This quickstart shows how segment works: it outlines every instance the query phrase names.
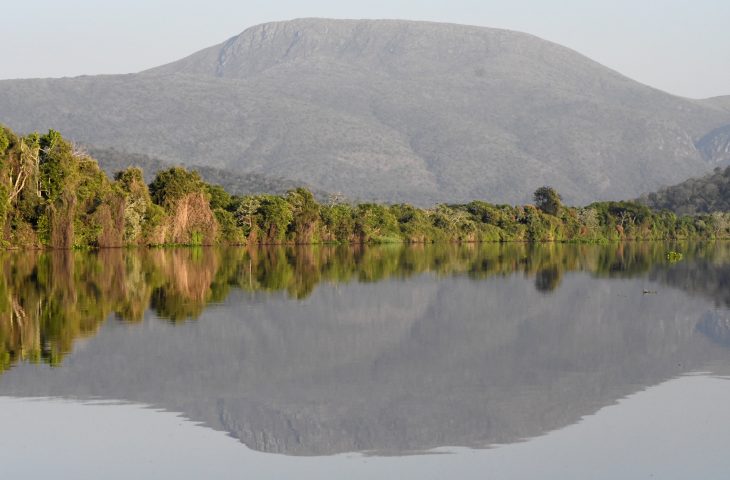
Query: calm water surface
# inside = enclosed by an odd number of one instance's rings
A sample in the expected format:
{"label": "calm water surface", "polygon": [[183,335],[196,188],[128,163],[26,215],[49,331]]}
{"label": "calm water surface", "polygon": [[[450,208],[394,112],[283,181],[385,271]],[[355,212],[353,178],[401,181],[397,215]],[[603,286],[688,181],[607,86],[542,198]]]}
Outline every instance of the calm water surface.
{"label": "calm water surface", "polygon": [[[0,462],[3,478],[402,478],[727,478],[730,462],[730,243],[686,244],[636,243],[605,246],[543,245],[328,247],[246,249],[107,250],[96,253],[8,253],[0,255]],[[682,261],[670,264],[665,257],[670,249],[684,253]]]}

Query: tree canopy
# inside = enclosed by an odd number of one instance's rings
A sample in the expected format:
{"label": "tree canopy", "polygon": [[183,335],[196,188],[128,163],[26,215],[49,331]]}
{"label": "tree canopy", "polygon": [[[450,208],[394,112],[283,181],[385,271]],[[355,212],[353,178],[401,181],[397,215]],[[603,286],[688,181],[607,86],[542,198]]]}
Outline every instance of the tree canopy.
{"label": "tree canopy", "polygon": [[730,212],[730,167],[723,169],[717,167],[714,172],[703,177],[689,179],[679,184],[664,188],[658,191],[641,197],[638,201],[652,208],[659,210],[670,210],[678,214],[688,214],[722,212]]}
{"label": "tree canopy", "polygon": [[559,212],[562,205],[562,201],[561,197],[556,190],[548,186],[544,186],[537,189],[533,194],[533,198],[537,207],[543,212],[550,215],[556,216]]}
{"label": "tree canopy", "polygon": [[[680,216],[670,212],[656,212],[638,202],[599,202],[584,208],[564,207],[558,192],[548,186],[537,189],[534,196],[535,206],[494,205],[483,201],[421,208],[406,204],[390,205],[373,203],[351,204],[334,197],[327,204],[320,204],[310,190],[302,187],[291,189],[285,194],[232,195],[220,186],[207,184],[198,173],[182,167],[164,169],[146,186],[142,169],[131,166],[109,178],[89,155],[55,131],[19,136],[3,126],[0,130],[0,229],[4,247],[41,248],[93,248],[130,245],[272,244],[428,242],[535,242],[552,241],[601,242],[628,239],[725,238],[730,237],[730,214],[716,212],[708,215]],[[730,170],[715,173],[725,181]],[[718,183],[713,191],[722,192],[724,187]]]}

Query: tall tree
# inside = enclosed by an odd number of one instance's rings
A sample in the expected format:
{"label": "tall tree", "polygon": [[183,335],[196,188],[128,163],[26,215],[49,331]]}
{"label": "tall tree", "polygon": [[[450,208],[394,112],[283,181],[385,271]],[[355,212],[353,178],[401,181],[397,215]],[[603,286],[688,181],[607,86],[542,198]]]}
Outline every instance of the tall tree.
{"label": "tall tree", "polygon": [[535,191],[533,196],[535,204],[543,213],[554,215],[558,214],[562,205],[562,201],[561,197],[556,190],[549,186],[544,186],[539,188]]}

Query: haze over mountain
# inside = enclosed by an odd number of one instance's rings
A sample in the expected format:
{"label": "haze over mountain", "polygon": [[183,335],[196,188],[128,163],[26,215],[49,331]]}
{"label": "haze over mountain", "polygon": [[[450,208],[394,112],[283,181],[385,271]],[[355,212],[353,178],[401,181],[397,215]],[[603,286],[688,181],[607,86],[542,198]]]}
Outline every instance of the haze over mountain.
{"label": "haze over mountain", "polygon": [[730,103],[726,97],[703,100],[682,99],[637,83],[569,49],[526,34],[488,28],[406,21],[303,19],[255,26],[227,41],[170,64],[137,74],[0,81],[0,121],[20,131],[57,129],[80,142],[155,156],[166,160],[299,180],[327,191],[341,191],[351,198],[429,203],[464,201],[479,198],[500,202],[525,202],[535,188],[546,183],[555,186],[569,203],[635,197],[663,185],[672,184],[730,161],[726,149],[730,119]]}

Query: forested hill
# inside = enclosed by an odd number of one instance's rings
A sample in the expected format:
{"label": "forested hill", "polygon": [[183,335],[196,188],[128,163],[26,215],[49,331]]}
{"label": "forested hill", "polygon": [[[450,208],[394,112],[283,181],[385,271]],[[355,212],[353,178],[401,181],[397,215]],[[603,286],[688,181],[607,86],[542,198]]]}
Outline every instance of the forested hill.
{"label": "forested hill", "polygon": [[64,135],[79,143],[145,154],[170,162],[212,166],[236,172],[297,179],[327,191],[369,201],[414,203],[423,206],[482,198],[501,203],[525,203],[539,185],[552,185],[574,204],[631,198],[706,172],[728,160],[725,152],[730,114],[723,97],[701,101],[677,97],[638,83],[567,48],[524,33],[471,26],[408,21],[303,19],[257,25],[230,39],[178,61],[142,73],[54,79],[0,80],[0,121],[24,132],[62,129]]}
{"label": "forested hill", "polygon": [[730,166],[725,169],[716,168],[713,173],[699,178],[692,178],[673,186],[663,188],[656,192],[641,197],[638,201],[652,208],[659,210],[665,209],[673,211],[679,214],[689,214],[719,212],[730,212]]}
{"label": "forested hill", "polygon": [[[232,195],[271,194],[283,195],[288,191],[300,187],[308,188],[320,200],[328,199],[328,193],[304,182],[254,173],[240,173],[208,166],[196,165],[188,165],[188,169],[199,173],[202,179],[208,183],[221,186]],[[160,172],[176,165],[148,155],[131,153],[113,148],[104,148],[88,147],[88,152],[98,163],[101,168],[110,176],[131,166],[140,167],[144,173],[145,182],[149,183]]]}

